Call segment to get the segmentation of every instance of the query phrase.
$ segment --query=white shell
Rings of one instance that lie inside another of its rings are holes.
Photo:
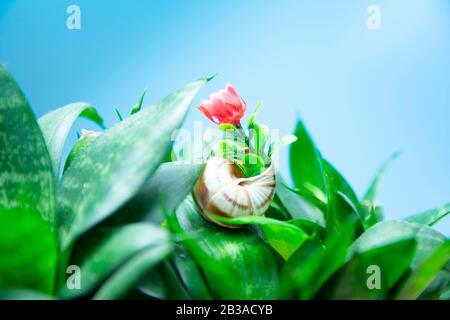
[[[214,220],[210,215],[216,215],[230,218],[255,215],[256,216],[263,216],[270,205],[274,196],[276,180],[273,164],[260,175],[246,179],[240,169],[232,162],[222,157],[213,157],[209,158],[201,175],[193,190],[194,198],[204,217],[208,220],[217,224],[228,227],[236,227]]]

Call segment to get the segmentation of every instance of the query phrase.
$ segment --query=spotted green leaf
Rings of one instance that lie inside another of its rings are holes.
[[[56,238],[49,225],[38,216],[32,212],[16,210],[6,210],[2,208],[0,212],[0,292],[3,289],[25,289],[32,290],[46,294],[50,294],[54,291],[54,286],[58,253]]]
[[[65,286],[60,290],[59,296],[66,298],[72,298],[85,295],[90,293],[125,262],[143,250],[159,243],[169,242],[170,238],[168,232],[149,223],[136,223],[118,227],[100,228],[94,231],[79,241],[76,246],[74,252],[74,256],[71,261],[71,265],[78,265],[82,271],[80,290],[70,290]]]
[[[109,216],[134,195],[142,185],[155,171],[170,150],[172,132],[180,126],[191,103],[197,93],[209,79],[202,79],[187,85],[182,89],[171,94],[155,105],[140,112],[117,124],[82,150],[67,170],[60,184],[58,196],[58,215],[59,235],[64,248],[68,247],[76,238]]]
[[[20,212],[29,212],[39,216],[53,227],[55,222],[55,182],[52,165],[42,134],[26,99],[13,79],[4,67],[0,65],[0,210],[16,209]]]
[[[98,125],[103,126],[103,121],[95,109],[89,103],[74,103],[55,110],[45,115],[39,119],[39,124],[45,139],[52,161],[54,171],[57,177],[59,176],[59,172],[63,150],[68,134],[74,123],[80,116],[91,120],[97,123]]]
[[[110,277],[105,282],[100,288],[93,298],[95,300],[113,300],[122,298],[135,287],[144,276],[162,261],[169,256],[173,248],[173,244],[171,242],[161,241],[143,250],[126,262]]]
[[[233,218],[226,218],[215,215],[214,219],[232,225],[259,225],[266,241],[286,260],[294,253],[308,237],[308,234],[299,227],[291,223],[260,216],[249,216]]]
[[[274,250],[250,230],[245,229],[235,230],[230,230],[214,226],[203,219],[190,195],[180,206],[176,212],[176,221],[179,226],[177,232],[184,234],[195,232],[202,235],[198,238],[183,241],[183,243],[202,270],[205,276],[214,296],[220,299],[268,299],[275,298],[278,281],[279,258]],[[174,229],[173,222],[170,227]]]

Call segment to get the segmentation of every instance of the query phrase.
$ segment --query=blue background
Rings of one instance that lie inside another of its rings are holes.
[[[14,75],[27,95],[37,116],[71,102],[88,101],[95,104],[110,126],[115,122],[114,107],[125,113],[136,102],[144,87],[149,86],[148,104],[186,83],[199,77],[219,72],[219,76],[201,93],[203,97],[231,82],[252,106],[261,100],[265,103],[258,119],[285,134],[292,132],[297,117],[302,117],[323,154],[343,172],[359,194],[363,194],[379,164],[394,151],[403,150],[402,155],[392,166],[383,183],[379,196],[389,219],[399,218],[450,202],[450,2],[446,0],[382,0],[310,1],[216,0],[212,1],[76,0],[70,1],[0,0],[0,59]],[[66,27],[66,9],[71,3],[81,7],[82,30],[69,31]],[[382,30],[367,30],[367,7],[373,3],[381,8]],[[197,110],[192,110],[186,122],[188,128],[194,120],[204,119]],[[436,226],[450,236],[450,218]],[[281,158],[284,165],[283,172],[288,175],[286,149]],[[76,127],[91,126],[86,121]]]

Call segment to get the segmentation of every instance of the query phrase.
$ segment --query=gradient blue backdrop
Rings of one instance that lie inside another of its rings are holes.
[[[359,194],[363,193],[379,164],[394,151],[403,150],[402,156],[395,162],[385,179],[379,197],[380,202],[385,206],[387,219],[400,218],[450,201],[450,2],[446,0],[378,0],[314,1],[162,0],[158,1],[130,0],[58,0],[0,0],[0,61],[6,64],[26,93],[37,116],[70,102],[87,100],[97,106],[109,125],[115,121],[114,108],[126,111],[137,99],[144,87],[149,86],[148,104],[193,79],[218,72],[219,76],[202,93],[203,97],[231,81],[252,106],[262,100],[265,106],[258,119],[286,133],[291,132],[299,115],[303,118],[324,155],[343,172]],[[72,32],[66,28],[66,8],[71,4],[80,5],[82,14],[82,30]],[[366,28],[366,9],[371,4],[380,5],[382,17],[382,29],[377,32]],[[437,226],[445,234],[450,235],[450,218]],[[191,111],[186,125],[203,118],[198,111]],[[286,151],[281,160],[287,164]],[[88,125],[82,122],[77,128]]]

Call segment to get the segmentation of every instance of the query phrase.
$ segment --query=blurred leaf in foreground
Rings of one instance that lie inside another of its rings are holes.
[[[30,289],[47,294],[51,294],[54,289],[56,267],[58,256],[57,244],[54,234],[51,230],[51,227],[38,216],[28,212],[18,212],[18,210],[9,210],[0,209],[0,289]]]
[[[18,214],[30,212],[39,216],[53,228],[55,223],[55,181],[50,157],[46,148],[45,142],[38,125],[24,96],[10,74],[0,64],[0,171],[1,175],[0,184],[0,210],[17,209]],[[7,229],[9,225],[1,225]],[[4,255],[0,251],[0,256]]]
[[[59,294],[65,298],[71,298],[85,295],[90,293],[105,280],[115,271],[128,260],[145,249],[155,245],[170,242],[169,234],[165,230],[148,223],[137,223],[111,228],[99,228],[82,238],[76,245],[71,264],[80,266],[82,271],[81,284],[81,289],[77,290],[69,290],[65,285]]]

